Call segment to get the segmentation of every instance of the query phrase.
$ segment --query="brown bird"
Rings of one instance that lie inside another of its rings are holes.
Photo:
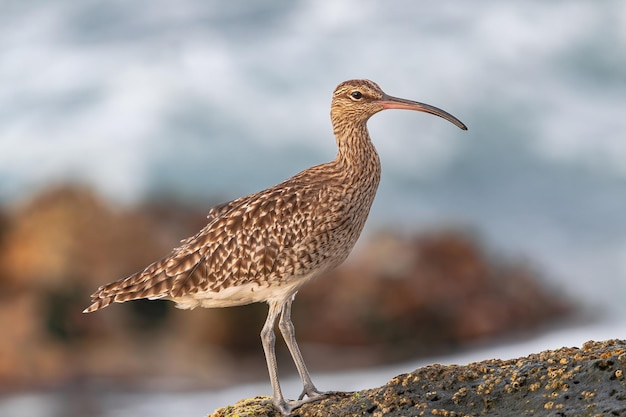
[[[172,300],[178,308],[191,309],[199,306],[208,308],[237,306],[257,302],[268,302],[270,311],[260,334],[273,390],[272,401],[276,408],[286,415],[303,404],[325,396],[313,384],[296,341],[291,316],[291,306],[297,292],[304,284],[337,266],[347,258],[362,230],[379,184],[381,169],[379,157],[370,139],[366,123],[371,116],[385,109],[404,109],[424,112],[440,116],[466,131],[466,126],[447,112],[430,105],[388,96],[374,82],[367,80],[351,80],[339,84],[333,94],[330,116],[339,151],[333,161],[312,167],[268,189],[213,207],[208,214],[208,224],[196,235],[185,240],[165,258],[126,278],[100,287],[92,296],[93,304],[83,311],[89,313],[105,307],[114,302],[119,303],[142,298]],[[280,388],[274,347],[275,339],[274,329],[277,319],[280,331],[292,356],[303,384],[303,390],[298,400],[285,400]]]

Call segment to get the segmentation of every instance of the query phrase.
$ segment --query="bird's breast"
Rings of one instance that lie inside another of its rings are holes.
[[[320,208],[313,223],[315,229],[312,234],[311,244],[302,251],[302,256],[306,256],[307,251],[312,247],[318,259],[324,264],[324,268],[331,268],[338,265],[346,259],[361,234],[375,196],[377,185],[372,183],[372,187],[360,187],[348,186],[344,185],[327,191],[320,196]]]

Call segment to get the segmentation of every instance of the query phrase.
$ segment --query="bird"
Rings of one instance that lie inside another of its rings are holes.
[[[91,297],[92,304],[82,312],[90,313],[112,304],[145,298],[171,300],[181,309],[232,307],[258,302],[268,303],[268,314],[261,331],[261,340],[267,364],[272,391],[271,401],[276,409],[284,415],[288,415],[303,404],[319,400],[329,394],[316,389],[296,341],[291,315],[292,302],[303,285],[338,266],[347,258],[360,235],[370,211],[381,177],[381,164],[379,156],[370,138],[366,124],[371,116],[385,109],[404,109],[429,113],[441,117],[464,130],[468,129],[459,119],[434,106],[387,95],[375,82],[364,79],[356,79],[340,83],[333,92],[330,116],[337,147],[336,157],[332,161],[311,167],[272,187],[213,207],[208,212],[207,225],[195,235],[182,241],[170,254],[127,277],[100,287]],[[281,390],[275,352],[275,328],[276,322],[302,380],[303,390],[297,400],[286,400]]]

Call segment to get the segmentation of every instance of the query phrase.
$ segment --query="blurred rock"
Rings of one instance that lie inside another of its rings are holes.
[[[59,187],[45,191],[21,205],[0,213],[0,322],[4,333],[0,341],[0,387],[9,388],[51,385],[93,377],[114,378],[130,384],[152,377],[181,377],[201,384],[225,385],[248,378],[265,378],[266,369],[258,336],[268,308],[260,304],[228,309],[181,311],[166,301],[139,301],[113,306],[89,316],[80,313],[89,303],[89,296],[98,286],[131,274],[168,253],[181,239],[196,233],[205,223],[206,210],[163,201],[148,203],[136,208],[115,209],[88,190],[80,187]],[[537,327],[571,311],[567,303],[544,288],[537,274],[526,264],[491,259],[469,235],[452,231],[412,236],[381,234],[369,239],[347,264],[303,288],[294,306],[294,322],[309,365],[330,367],[371,365],[456,348],[470,341],[496,337]],[[328,349],[349,354],[328,355]],[[279,346],[279,354],[286,355],[286,350]]]
[[[452,417],[471,416],[490,416],[515,417],[528,415],[537,416],[626,416],[626,341],[612,340],[604,342],[588,342],[581,348],[566,348],[534,354],[527,357],[505,361],[493,359],[464,366],[454,365],[447,366],[432,365],[395,377],[382,387],[351,393],[335,393],[322,400],[304,405],[291,414],[299,417],[336,416],[371,416],[375,417],[444,416]],[[255,397],[215,411],[210,417],[231,417],[240,416],[277,417],[281,416],[272,405],[269,397]]]
[[[44,192],[10,213],[0,244],[0,300],[2,307],[0,320],[7,321],[3,331],[11,336],[0,338],[0,362],[0,383],[14,385],[48,384],[79,374],[83,371],[81,346],[99,335],[103,330],[84,318],[81,312],[90,291],[113,277],[127,274],[153,260],[156,253],[166,254],[165,249],[147,222],[139,214],[118,212],[105,204],[89,191],[81,188],[61,187]]]
[[[294,319],[298,324],[298,333],[303,339],[323,344],[372,345],[379,344],[384,346],[382,353],[387,360],[396,360],[417,354],[429,354],[453,348],[473,340],[526,330],[566,313],[569,308],[566,302],[542,286],[537,274],[525,263],[490,259],[469,235],[454,231],[442,232],[406,237],[380,234],[369,241],[367,246],[344,267],[336,270],[314,282],[301,291],[294,306]]]

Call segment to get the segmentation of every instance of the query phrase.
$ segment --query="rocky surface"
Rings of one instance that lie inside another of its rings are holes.
[[[138,207],[115,208],[91,191],[80,187],[60,187],[45,191],[16,206],[2,209],[0,220],[0,389],[54,385],[96,377],[119,382],[151,377],[189,380],[191,386],[223,386],[242,381],[267,377],[259,335],[268,308],[262,304],[226,309],[182,311],[174,308],[172,303],[142,301],[115,305],[90,315],[80,313],[89,303],[89,294],[101,285],[130,274],[168,253],[181,239],[191,235],[204,226],[207,209],[181,206],[170,202],[149,203]],[[455,230],[424,234],[381,233],[367,238],[347,264],[301,289],[293,313],[299,341],[310,368],[317,370],[367,366],[456,349],[466,343],[535,329],[572,311],[570,305],[544,286],[540,274],[527,264],[487,254],[475,237]],[[288,352],[279,344],[278,357],[288,357]]]
[[[319,402],[307,404],[294,411],[291,415],[305,417],[336,416],[378,416],[382,417],[437,416],[457,417],[466,416],[547,416],[564,417],[587,416],[626,416],[626,341],[612,340],[603,342],[587,342],[580,348],[566,348],[538,353],[522,358],[503,361],[494,359],[462,366],[431,365],[394,378],[382,387],[351,393],[334,394]],[[279,416],[270,403],[268,397],[256,397],[215,411],[210,417]]]

